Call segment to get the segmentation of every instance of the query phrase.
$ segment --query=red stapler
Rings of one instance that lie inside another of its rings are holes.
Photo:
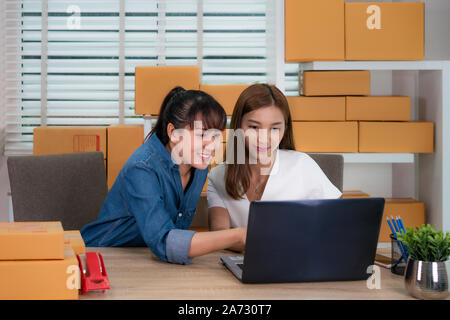
[[[109,282],[105,267],[101,253],[91,252],[86,252],[85,254],[77,255],[78,260],[81,273],[81,294],[94,290],[100,290],[104,293],[106,289],[110,289]]]

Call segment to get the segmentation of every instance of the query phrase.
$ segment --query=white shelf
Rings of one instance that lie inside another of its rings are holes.
[[[441,70],[449,61],[431,60],[421,60],[419,61],[318,61],[303,63],[299,63],[300,70]]]
[[[337,153],[342,155],[344,159],[344,163],[414,163],[414,153]]]
[[[333,154],[342,155],[345,163],[405,163],[414,163],[414,153],[327,153],[325,154]]]

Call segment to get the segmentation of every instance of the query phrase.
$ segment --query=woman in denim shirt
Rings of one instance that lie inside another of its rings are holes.
[[[162,104],[158,120],[143,145],[136,150],[127,161],[121,170],[103,205],[97,220],[83,227],[81,233],[86,245],[99,247],[104,246],[147,246],[160,260],[173,263],[188,264],[194,257],[234,246],[245,246],[246,228],[238,228],[209,232],[195,232],[188,229],[193,218],[202,189],[207,177],[209,162],[222,138],[220,130],[224,130],[226,123],[226,113],[214,98],[204,92],[196,90],[186,90],[177,86],[166,97]]]

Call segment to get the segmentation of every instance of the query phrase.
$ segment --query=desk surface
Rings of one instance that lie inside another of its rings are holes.
[[[322,299],[342,299],[346,300],[359,299],[367,300],[384,299],[413,299],[408,293],[404,287],[403,277],[392,274],[389,269],[381,268],[381,289],[368,289],[365,281],[298,283],[268,284],[243,284],[232,275],[219,260],[221,255],[233,255],[232,251],[220,251],[200,257],[194,258],[191,264],[186,266],[161,262],[146,248],[87,248],[88,251],[100,252],[103,256],[111,286],[111,290],[107,290],[104,294],[100,292],[90,292],[84,295],[80,295],[80,299],[168,299],[172,300],[187,299],[221,299],[248,300],[259,299],[263,300]]]

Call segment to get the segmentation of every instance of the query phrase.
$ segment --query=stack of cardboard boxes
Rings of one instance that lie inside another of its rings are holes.
[[[401,96],[370,96],[370,71],[306,71],[298,75],[304,79],[300,84],[301,96],[288,98],[294,121],[294,133],[297,149],[308,152],[432,153],[434,149],[434,124],[430,122],[411,121],[410,98]],[[342,0],[285,0],[285,62],[364,60],[424,60],[424,2],[346,2]],[[425,213],[424,204],[413,199],[386,199],[384,214],[379,241],[384,242],[390,241],[389,237],[390,231],[385,220],[386,216],[401,216],[406,226],[419,226],[425,222]],[[370,197],[369,195],[359,191],[346,191],[343,198]]]
[[[303,90],[303,95],[288,98],[292,113],[294,134],[297,149],[304,152],[338,152],[395,153],[432,153],[434,149],[434,126],[433,122],[411,121],[410,96],[370,96],[370,71],[304,71],[303,80],[300,86]]]
[[[79,231],[64,231],[60,222],[17,222],[13,223],[0,223],[0,300],[25,299],[78,299],[78,291],[80,283],[80,271],[76,255],[85,253],[85,245]]]
[[[346,2],[342,0],[285,0],[285,62],[331,61],[346,60],[424,60],[424,2]]]

